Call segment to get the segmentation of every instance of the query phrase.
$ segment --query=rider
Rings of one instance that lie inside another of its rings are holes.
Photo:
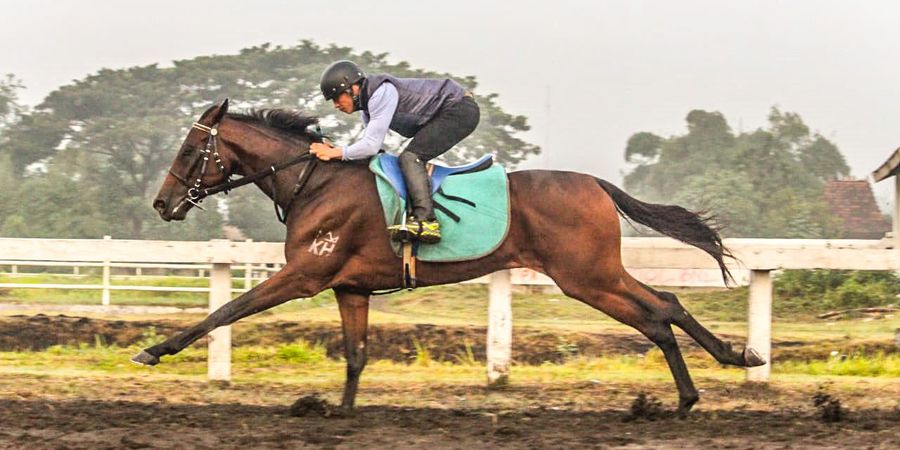
[[[422,243],[435,243],[441,241],[440,226],[435,217],[430,182],[425,163],[449,150],[472,132],[478,124],[480,117],[479,108],[472,95],[456,82],[449,79],[421,79],[399,78],[386,74],[368,76],[352,61],[336,61],[322,73],[320,86],[325,99],[333,102],[335,108],[347,114],[360,111],[365,128],[362,139],[344,148],[325,143],[313,143],[309,152],[323,160],[337,159],[350,160],[368,158],[381,150],[388,128],[411,140],[399,157],[400,166],[405,180],[412,212],[407,225]],[[388,228],[395,237],[401,226],[394,225]]]

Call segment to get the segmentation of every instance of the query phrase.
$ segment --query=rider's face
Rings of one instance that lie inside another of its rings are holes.
[[[333,99],[333,104],[335,108],[345,113],[350,114],[354,112],[353,99],[349,92],[343,92]],[[359,91],[359,86],[354,84],[351,88],[354,95],[358,95]]]

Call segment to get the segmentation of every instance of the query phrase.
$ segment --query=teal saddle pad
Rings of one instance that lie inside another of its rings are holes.
[[[448,175],[440,185],[440,190],[434,194],[434,200],[459,217],[459,223],[436,207],[435,212],[441,227],[442,240],[436,244],[418,246],[418,259],[422,261],[435,262],[465,261],[480,258],[496,250],[504,240],[509,228],[509,212],[510,208],[508,182],[505,170],[494,163],[488,168],[477,172]],[[405,192],[405,186],[395,187],[396,181],[390,177],[382,166],[382,158],[397,158],[391,155],[379,154],[371,159],[369,167],[374,174],[387,225],[400,224],[406,209],[406,198],[399,195],[398,190]],[[399,242],[390,241],[395,253],[400,254]],[[458,197],[471,202],[474,206],[451,198]]]

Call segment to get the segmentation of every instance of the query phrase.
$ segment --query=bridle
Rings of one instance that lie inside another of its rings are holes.
[[[217,141],[218,133],[218,124],[207,126],[196,122],[192,124],[192,128],[207,133],[208,137],[202,153],[202,157],[199,174],[193,184],[188,181],[191,171],[185,176],[180,176],[169,168],[169,173],[189,190],[180,204],[173,209],[173,214],[187,202],[203,210],[200,204],[204,198],[223,191],[227,194],[229,190],[240,187],[266,177],[272,176],[279,171],[297,164],[306,160],[311,160],[303,168],[286,206],[279,209],[277,202],[277,190],[273,196],[277,218],[284,224],[294,198],[302,191],[318,162],[318,158],[312,158],[308,150],[297,156],[281,163],[271,166],[267,169],[248,175],[233,181],[230,174],[226,174],[224,165],[218,152]],[[202,188],[202,178],[206,172],[211,154],[219,170],[223,175],[227,175],[225,182],[206,188]],[[321,140],[321,130],[317,127],[316,133]],[[273,182],[273,187],[278,185]]]
[[[205,174],[210,155],[212,155],[220,173],[225,174],[225,168],[218,151],[217,145],[218,123],[210,127],[196,122],[192,124],[192,129],[196,129],[208,134],[205,146],[202,152],[202,160],[199,173],[192,186],[188,181],[186,176],[182,177],[176,173],[170,168],[168,173],[188,188],[187,196],[173,211],[177,211],[186,202],[190,203],[202,210],[204,209],[199,204],[208,194],[204,194],[201,189],[202,183],[202,178]],[[225,184],[231,182],[231,176],[228,174]],[[187,175],[190,176],[190,170]]]

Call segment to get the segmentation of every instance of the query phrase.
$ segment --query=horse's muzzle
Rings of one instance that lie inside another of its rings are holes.
[[[172,213],[168,211],[168,205],[167,201],[161,198],[156,198],[153,203],[153,207],[159,214],[162,219],[168,222],[172,220]]]

